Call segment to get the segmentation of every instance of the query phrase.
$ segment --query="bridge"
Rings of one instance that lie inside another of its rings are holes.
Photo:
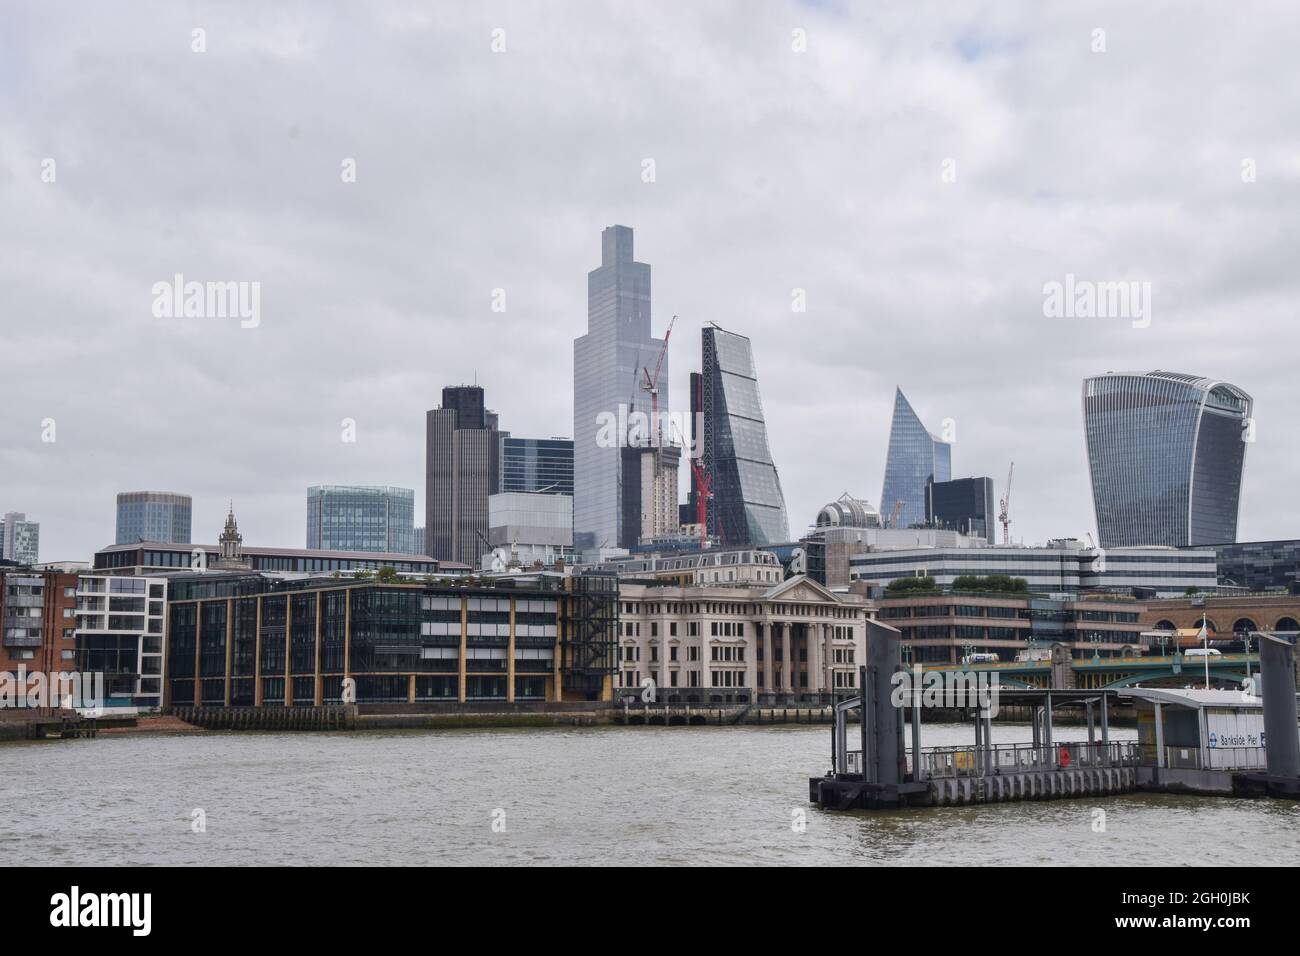
[[[1182,686],[1189,683],[1203,686],[1206,670],[1206,658],[1176,653],[1169,655],[1075,659],[1070,660],[1069,677],[1061,673],[1062,680],[1053,680],[1053,662],[1048,660],[975,663],[967,664],[921,664],[923,672],[963,672],[997,674],[1000,685],[1016,688],[1074,687],[1084,689],[1121,689],[1139,684]],[[1259,654],[1236,653],[1208,657],[1210,682],[1213,686],[1238,688],[1246,678],[1259,673]]]

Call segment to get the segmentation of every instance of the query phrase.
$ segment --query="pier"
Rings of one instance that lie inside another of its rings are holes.
[[[1300,796],[1300,730],[1297,726],[1294,645],[1274,636],[1262,649],[1264,698],[1238,691],[1153,689],[987,688],[983,698],[970,674],[962,687],[937,692],[944,707],[972,703],[973,742],[970,746],[921,747],[925,690],[902,666],[897,630],[874,621],[869,624],[867,663],[859,669],[859,694],[834,705],[830,772],[809,780],[809,801],[823,810],[887,809],[1118,794],[1140,789],[1195,794]],[[992,743],[993,712],[1003,704],[1024,708],[1032,715],[1033,742],[1018,744]],[[1139,741],[1110,741],[1109,713],[1119,702],[1135,706],[1139,720]],[[1053,736],[1054,714],[1064,710],[1081,711],[1087,727],[1087,741],[1057,742]],[[857,719],[856,748],[850,747],[850,717]]]

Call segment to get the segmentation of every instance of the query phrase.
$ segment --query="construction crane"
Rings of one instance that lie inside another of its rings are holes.
[[[1000,508],[998,518],[1001,523],[1003,532],[1003,545],[1010,544],[1009,535],[1010,518],[1009,513],[1009,506],[1014,468],[1014,461],[1012,461],[1009,468],[1007,481],[1004,492],[999,503]]]
[[[700,546],[702,551],[707,547],[708,537],[707,523],[708,513],[708,502],[712,496],[711,487],[712,477],[699,458],[691,457],[689,460],[695,481],[696,499],[696,520],[700,527]]]
[[[642,371],[644,376],[640,388],[650,394],[652,407],[651,415],[653,443],[655,448],[660,447],[662,439],[658,414],[658,398],[659,392],[658,383],[672,330],[678,315],[673,315],[665,334],[662,347],[659,353],[654,372],[652,376],[648,367],[643,367]],[[656,475],[658,472],[658,464],[656,460]]]
[[[887,527],[896,529],[898,525],[898,521],[905,502],[901,498],[895,502]]]

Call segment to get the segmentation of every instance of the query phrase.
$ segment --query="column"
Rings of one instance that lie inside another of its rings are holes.
[[[461,620],[459,652],[458,671],[458,703],[466,703],[467,675],[467,606],[468,598],[462,595]]]
[[[507,652],[507,662],[506,673],[507,677],[506,698],[507,703],[514,703],[516,698],[515,683],[515,662],[517,597],[512,595],[510,599],[509,622],[509,632]]]
[[[769,695],[773,694],[773,655],[772,624],[768,622],[759,625],[762,633],[763,661],[763,669],[764,677],[763,690],[765,694]]]
[[[794,670],[793,649],[793,624],[789,622],[783,622],[780,626],[780,630],[782,646],[782,689],[785,694],[790,694],[794,692],[793,683]]]
[[[202,707],[201,688],[202,684],[201,675],[202,622],[204,601],[196,601],[196,643],[194,655],[194,698],[193,702],[195,707]]]
[[[825,690],[824,660],[825,648],[824,644],[826,624],[814,624],[812,633],[809,638],[809,692],[815,694],[822,694]]]
[[[232,657],[234,601],[231,597],[227,602],[227,609],[225,651],[225,657],[224,706],[229,707],[231,703]]]
[[[261,707],[264,703],[261,664],[261,631],[263,600],[262,594],[256,597],[255,636],[254,687],[254,706]]]
[[[321,671],[322,638],[321,631],[322,604],[324,596],[324,591],[316,591],[315,596],[316,603],[315,626],[314,678],[313,705],[318,706],[323,705],[323,682]]]
[[[293,703],[292,693],[292,612],[293,594],[286,594],[284,598],[285,602],[285,654],[284,675],[285,679],[284,700],[285,707]]]

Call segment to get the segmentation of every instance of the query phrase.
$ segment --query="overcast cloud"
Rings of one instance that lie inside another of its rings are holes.
[[[653,265],[655,333],[680,314],[672,339],[672,405],[684,404],[688,372],[699,367],[699,328],[709,320],[752,337],[772,443],[795,535],[844,490],[878,503],[894,389],[900,385],[931,429],[955,419],[954,476],[1014,474],[1013,535],[1029,542],[1094,530],[1079,407],[1082,377],[1110,370],[1163,368],[1225,378],[1255,396],[1258,441],[1248,449],[1241,539],[1300,537],[1295,440],[1300,158],[1299,16],[1291,4],[859,3],[7,3],[0,21],[0,507],[41,521],[43,560],[84,559],[113,539],[115,492],[151,488],[192,494],[195,539],[214,542],[231,498],[247,544],[303,547],[307,485],[358,482],[413,486],[422,515],[424,418],[443,385],[479,380],[505,428],[525,437],[572,433],[572,339],[586,330],[586,272],[599,264],[600,229],[615,222],[635,227],[637,258]],[[1043,284],[1065,277],[1150,281],[1153,320],[1044,318]],[[154,318],[152,286],[179,273],[189,279],[261,282],[261,320]],[[357,442],[340,441],[342,419],[356,420]],[[791,312],[794,288],[806,289],[807,313]],[[344,159],[356,159],[357,182],[340,179]],[[193,29],[206,30],[206,53],[192,52]],[[496,288],[506,290],[506,312],[491,311]],[[655,160],[656,182],[641,181],[645,158]],[[1243,182],[1243,160],[1254,161],[1258,181]],[[504,29],[505,52],[492,52],[493,30]]]

